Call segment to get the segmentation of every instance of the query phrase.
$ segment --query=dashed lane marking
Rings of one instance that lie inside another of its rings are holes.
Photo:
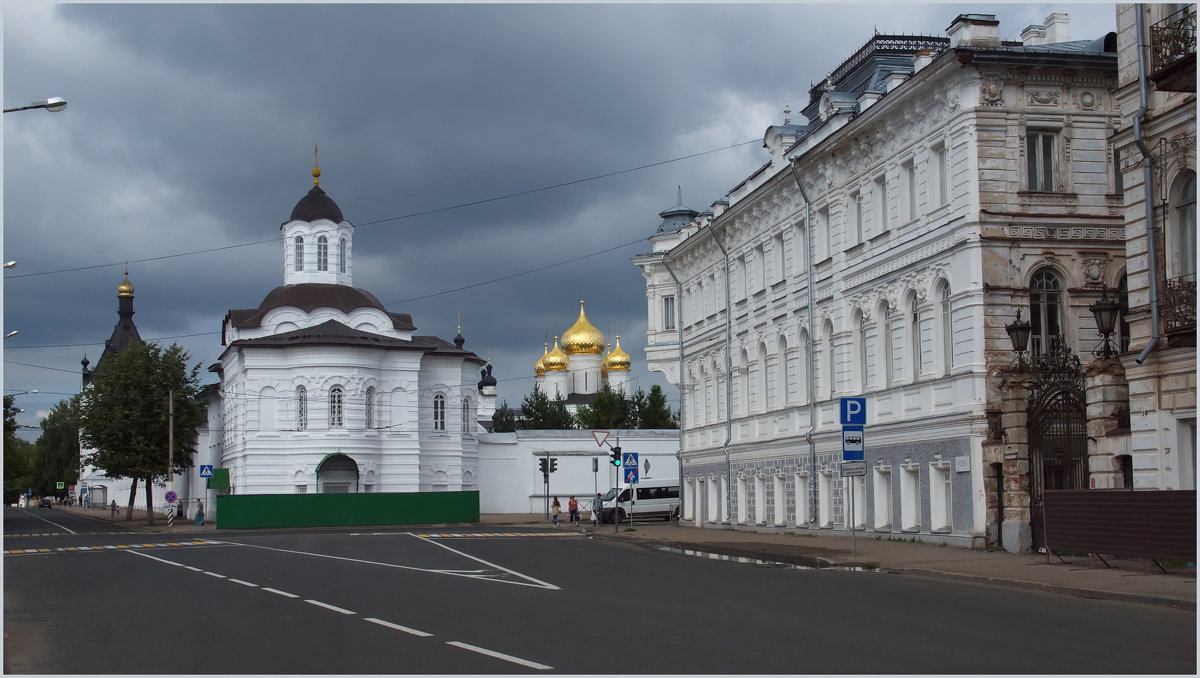
[[[203,540],[198,541],[130,544],[87,546],[77,546],[50,548],[9,549],[3,551],[3,555],[16,555],[34,553],[71,552],[108,550],[117,549],[143,549],[209,545],[216,545],[212,542]]]
[[[365,621],[421,637],[431,637],[433,634],[428,633],[414,629],[389,622],[375,618],[364,618]]]
[[[446,644],[460,648],[527,667],[539,670],[550,670],[554,667],[523,659],[502,653],[472,645],[458,641],[447,641]]]
[[[68,534],[72,536],[116,535],[123,535],[138,534],[137,532],[129,531],[109,531],[105,532],[100,532],[73,533],[57,532],[44,532],[22,533],[9,533],[3,534],[3,538],[49,537],[50,536],[62,536]]]
[[[305,599],[304,602],[321,607],[347,615],[353,615],[358,614],[353,611],[311,599]]]
[[[472,538],[495,537],[559,537],[584,536],[584,533],[572,532],[524,532],[520,533],[408,533],[414,536],[424,538]]]

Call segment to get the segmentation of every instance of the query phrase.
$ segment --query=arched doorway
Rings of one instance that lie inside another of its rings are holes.
[[[357,493],[359,476],[358,467],[355,461],[347,455],[338,453],[326,457],[317,469],[317,493]]]
[[[1084,374],[1079,360],[1065,344],[1061,336],[1052,337],[1049,352],[1038,359],[1037,366],[1039,380],[1028,400],[1028,434],[1030,457],[1030,514],[1033,549],[1045,547],[1043,504],[1045,491],[1059,489],[1087,489],[1089,475],[1088,466]]]

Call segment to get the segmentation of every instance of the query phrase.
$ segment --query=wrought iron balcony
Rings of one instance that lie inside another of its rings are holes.
[[[1168,91],[1196,92],[1196,5],[1189,5],[1150,27],[1151,69],[1151,78],[1159,90]]]
[[[1165,332],[1173,339],[1177,337],[1186,341],[1187,336],[1194,339],[1196,327],[1196,317],[1197,303],[1195,274],[1164,280],[1160,302],[1160,311],[1164,325]],[[1176,345],[1190,345],[1185,342]]]

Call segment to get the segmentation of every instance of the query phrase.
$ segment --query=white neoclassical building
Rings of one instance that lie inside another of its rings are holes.
[[[803,121],[770,126],[763,138],[770,159],[704,213],[678,206],[664,212],[650,252],[633,258],[646,277],[648,366],[681,387],[683,517],[697,525],[726,525],[750,529],[859,529],[875,535],[1018,550],[1030,548],[1042,481],[1069,487],[1089,482],[1081,370],[1071,371],[1065,388],[1043,395],[1059,409],[1039,417],[996,375],[1015,361],[1006,329],[1019,311],[1032,323],[1030,353],[1036,360],[1051,355],[1060,342],[1085,358],[1098,341],[1089,305],[1116,287],[1125,262],[1122,206],[1110,134],[1120,121],[1112,94],[1116,72],[1115,35],[1072,41],[1062,13],[1024,31],[1020,42],[1001,41],[995,16],[971,13],[955,18],[944,36],[875,35],[811,90]],[[842,432],[838,406],[842,397],[866,398],[865,475],[842,476]],[[1010,412],[1032,422],[1028,432],[1009,426]],[[1049,449],[1060,433],[1071,450]],[[1062,427],[1033,430],[1037,421]],[[1024,443],[1040,434],[1042,447]]]
[[[452,343],[433,336],[418,336],[410,315],[388,311],[373,294],[353,285],[353,226],[319,185],[320,170],[313,168],[314,184],[281,227],[283,242],[283,281],[254,308],[229,310],[223,321],[220,363],[211,368],[220,375],[219,465],[229,470],[231,491],[237,494],[282,493],[413,492],[476,490],[478,481],[477,411],[488,413],[496,382],[486,371],[479,380],[484,361],[465,349],[461,331]]]

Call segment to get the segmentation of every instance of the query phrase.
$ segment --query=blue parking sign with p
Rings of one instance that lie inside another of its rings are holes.
[[[865,398],[841,398],[839,411],[840,411],[841,426],[850,425],[864,426],[866,423],[866,409]]]

